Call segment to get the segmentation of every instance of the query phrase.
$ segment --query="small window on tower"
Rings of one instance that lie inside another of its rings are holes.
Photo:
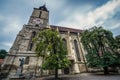
[[[37,24],[34,26],[38,27],[40,25]]]
[[[25,63],[23,64],[29,64],[29,57],[28,55],[25,59]]]
[[[40,10],[39,18],[41,18],[41,14],[42,12]]]

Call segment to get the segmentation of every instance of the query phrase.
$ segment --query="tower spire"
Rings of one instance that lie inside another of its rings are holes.
[[[46,6],[46,1],[43,6],[47,7]]]
[[[47,11],[48,12],[47,8],[46,7],[46,2],[44,5],[39,7],[39,10]]]

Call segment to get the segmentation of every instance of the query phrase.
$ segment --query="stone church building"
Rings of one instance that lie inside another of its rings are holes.
[[[83,30],[76,29],[64,27],[61,26],[49,25],[49,12],[45,5],[43,5],[38,8],[34,8],[32,14],[29,19],[28,24],[23,25],[22,29],[21,30],[17,35],[17,36],[11,48],[10,49],[9,54],[6,58],[4,62],[4,65],[9,65],[10,74],[12,74],[16,73],[18,66],[19,68],[20,62],[19,60],[22,58],[24,58],[23,70],[22,73],[32,72],[38,74],[36,73],[40,73],[41,69],[42,59],[37,57],[36,56],[34,49],[35,45],[32,41],[32,37],[33,39],[36,35],[37,37],[38,32],[44,29],[49,28],[54,29],[52,30],[57,30],[62,38],[63,41],[67,47],[68,53],[68,55],[67,56],[71,63],[72,64],[68,66],[70,67],[60,70],[59,69],[59,74],[73,74],[78,73],[85,72],[87,71],[87,67],[85,63],[86,59],[85,58],[85,52],[82,45],[81,40],[81,32],[82,34]],[[45,74],[51,74],[54,72],[51,70],[46,70],[42,72]]]

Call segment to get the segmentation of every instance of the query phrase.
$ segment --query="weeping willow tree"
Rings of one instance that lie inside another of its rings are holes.
[[[67,50],[64,45],[61,38],[58,33],[57,31],[49,29],[45,29],[47,30],[40,31],[37,37],[32,40],[35,42],[36,46],[35,50],[38,57],[42,57],[43,59],[42,65],[42,69],[53,70],[54,68],[55,74],[55,78],[58,78],[58,69],[62,69],[68,67],[70,62],[69,63],[69,59],[68,61],[66,54],[67,56]]]
[[[87,30],[82,34],[82,38],[81,39],[82,43],[84,46],[84,47],[88,53],[86,56],[86,57],[88,64],[89,67],[96,68],[96,67],[99,68],[103,68],[104,70],[104,74],[109,74],[108,67],[113,66],[116,64],[120,63],[116,61],[119,59],[117,55],[118,53],[115,46],[116,45],[115,40],[113,37],[113,36],[112,32],[109,31],[104,29],[101,27],[93,27],[95,28],[90,28],[92,29]]]
[[[118,35],[115,37],[116,43],[117,50],[118,49],[120,49],[120,35]],[[119,52],[120,54],[120,51]]]
[[[117,54],[119,59],[118,59],[117,63],[118,61],[119,63],[116,64],[120,67],[120,39],[120,35],[116,35],[118,36],[115,36],[116,46],[115,46],[118,52],[118,54]]]

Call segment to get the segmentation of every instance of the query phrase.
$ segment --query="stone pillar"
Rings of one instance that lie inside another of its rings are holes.
[[[74,73],[80,73],[79,66],[79,64],[78,63],[74,63]]]
[[[117,67],[118,73],[119,75],[120,73],[120,67]]]
[[[87,68],[85,56],[82,45],[80,38],[80,34],[78,34],[79,45],[82,58],[82,62],[83,61],[85,65],[86,71],[88,71],[88,68]]]
[[[78,32],[77,39],[78,37],[78,41],[79,47],[78,45],[80,54],[81,62],[85,61],[84,60],[84,58],[82,50],[80,44],[81,46],[80,41],[79,33]]]
[[[71,51],[70,44],[69,34],[70,32],[68,30],[67,37],[67,45],[68,55],[71,55]]]

